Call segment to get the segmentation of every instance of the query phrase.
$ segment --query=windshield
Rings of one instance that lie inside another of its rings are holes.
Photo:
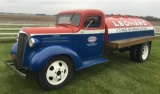
[[[56,24],[71,24],[75,26],[78,26],[80,21],[81,15],[79,14],[72,13],[74,14],[59,14],[56,21]]]

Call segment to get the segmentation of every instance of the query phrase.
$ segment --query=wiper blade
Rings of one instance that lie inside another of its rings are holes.
[[[69,21],[70,23],[72,19],[75,14],[76,13],[73,13]]]

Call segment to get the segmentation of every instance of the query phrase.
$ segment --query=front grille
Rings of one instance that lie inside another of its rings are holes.
[[[16,66],[21,66],[23,62],[24,54],[25,49],[26,45],[26,43],[28,39],[29,38],[27,34],[23,33],[19,33],[18,45],[16,57]]]

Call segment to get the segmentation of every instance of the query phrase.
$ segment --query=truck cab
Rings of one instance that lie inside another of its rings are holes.
[[[46,90],[58,89],[64,86],[71,80],[74,70],[78,70],[92,66],[98,64],[103,63],[108,61],[108,59],[104,58],[104,53],[105,49],[109,49],[110,47],[115,48],[115,45],[120,42],[115,40],[115,39],[123,41],[120,38],[123,32],[118,32],[117,37],[113,34],[114,38],[109,36],[109,33],[114,31],[109,28],[114,26],[112,25],[124,25],[124,24],[116,19],[110,18],[109,17],[107,21],[105,15],[102,11],[98,10],[90,10],[76,10],[60,12],[57,16],[56,21],[54,26],[50,27],[40,27],[24,28],[19,31],[17,42],[13,46],[11,50],[12,59],[13,63],[9,63],[4,60],[5,64],[9,67],[19,75],[24,78],[26,77],[25,71],[34,72],[38,72],[38,81],[41,87]],[[134,44],[135,40],[131,39],[128,41],[123,42],[123,46],[116,46],[118,50],[119,48],[123,49],[132,48],[137,51],[137,47],[139,47],[138,51],[141,46],[131,47],[141,43],[143,43],[138,41],[143,39],[145,42],[151,41],[151,39],[145,41],[147,37],[140,39]],[[134,57],[135,52],[134,50],[132,53]],[[124,23],[127,23],[125,24],[129,25],[129,21]],[[149,50],[147,54],[147,56],[144,60],[148,57]],[[125,45],[129,43],[133,43],[129,45]],[[154,36],[152,32],[147,35],[151,34]],[[148,49],[151,47],[147,45]],[[119,24],[115,22],[119,22]],[[142,23],[141,21],[141,25],[143,25]],[[146,47],[145,45],[142,46]],[[116,27],[119,28],[121,27]]]

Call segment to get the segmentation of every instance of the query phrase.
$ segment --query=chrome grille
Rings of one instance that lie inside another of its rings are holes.
[[[28,39],[29,38],[27,34],[23,33],[19,33],[18,46],[16,56],[16,66],[21,66],[23,62],[24,54],[25,49],[26,45],[26,43]]]

